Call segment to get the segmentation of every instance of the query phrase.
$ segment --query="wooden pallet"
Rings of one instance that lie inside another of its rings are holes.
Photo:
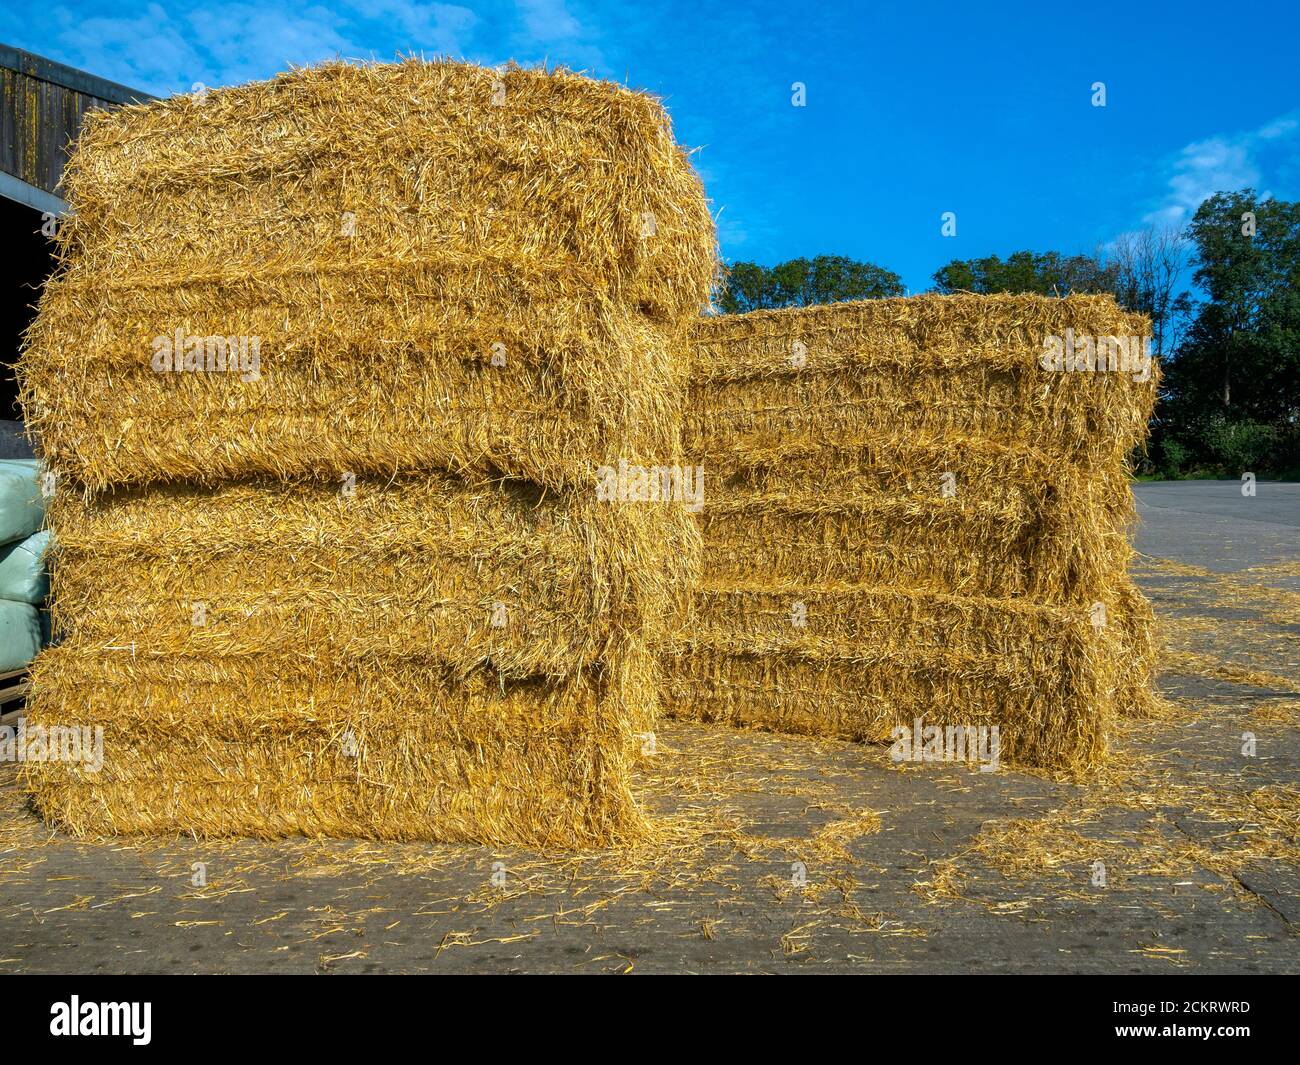
[[[11,705],[26,694],[29,686],[28,672],[27,668],[0,673],[0,724],[7,724],[12,719],[16,719],[22,712],[21,708]]]

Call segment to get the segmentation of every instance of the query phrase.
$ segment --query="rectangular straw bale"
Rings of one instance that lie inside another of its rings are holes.
[[[26,407],[33,412],[46,462],[93,487],[156,482],[213,483],[250,476],[333,476],[341,471],[374,475],[434,468],[505,474],[559,487],[590,486],[597,466],[626,455],[671,462],[680,450],[681,368],[662,331],[639,314],[605,306],[593,297],[519,308],[516,322],[499,323],[489,314],[442,311],[438,327],[392,316],[392,307],[454,300],[455,284],[399,292],[342,277],[337,285],[311,287],[308,325],[289,327],[284,304],[232,308],[227,289],[193,295],[185,288],[161,291],[117,332],[113,316],[129,299],[87,312],[94,324],[70,310],[56,280],[30,333],[22,367]],[[155,372],[150,339],[176,333],[190,337],[260,337],[260,376],[246,381],[242,372]],[[73,366],[62,353],[69,324],[81,321],[93,352]],[[354,299],[389,311],[386,325],[374,311],[350,327]],[[203,309],[192,313],[173,305],[197,299]]]
[[[206,482],[248,475],[319,475],[487,465],[549,484],[589,484],[595,466],[624,456],[668,462],[678,449],[680,363],[668,345],[707,299],[715,267],[716,237],[701,186],[657,101],[617,86],[565,73],[411,61],[393,65],[330,65],[247,86],[97,113],[86,124],[65,180],[73,215],[60,229],[60,272],[48,284],[21,363],[23,399],[48,461],[91,488],[161,480]],[[221,338],[257,338],[259,370],[164,370],[167,340],[178,336],[190,366]]]
[[[712,580],[776,579],[814,584],[841,581],[876,583],[901,580],[941,589],[996,594],[1022,589],[1028,584],[1022,549],[1032,530],[1033,515],[1023,498],[983,501],[961,496],[951,499],[931,498],[927,493],[909,497],[878,492],[843,498],[804,489],[801,493],[726,492],[715,491],[698,518],[705,545],[702,571]],[[972,542],[1005,564],[994,567],[968,549]]]
[[[1126,681],[1123,659],[1115,651],[1116,634],[1095,626],[1087,612],[1037,604],[1026,598],[997,599],[902,589],[853,585],[810,589],[705,588],[698,594],[694,623],[688,635],[675,642],[665,697],[669,713],[694,719],[858,740],[883,740],[896,725],[910,726],[917,717],[932,725],[999,725],[1002,756],[1026,764],[1066,766],[1094,762],[1104,751],[1108,707]]]
[[[667,620],[680,615],[699,539],[686,512],[611,507],[575,493],[547,492],[526,482],[407,476],[390,482],[362,478],[346,487],[316,481],[231,483],[215,488],[192,486],[126,490],[108,495],[58,494],[51,513],[59,533],[53,561],[53,619],[59,631],[106,645],[133,645],[146,655],[241,656],[313,647],[314,653],[344,662],[376,656],[404,657],[468,669],[489,663],[505,676],[568,676],[603,660],[628,640],[648,641]]]
[[[730,653],[720,647],[697,643],[676,657],[665,685],[665,706],[671,716],[695,721],[865,742],[886,742],[896,727],[910,728],[918,718],[927,726],[999,727],[1000,758],[1007,763],[1065,768],[1097,762],[1105,753],[1105,719],[1093,709],[1107,694],[1089,663],[1096,659],[1087,652],[1088,630],[1080,628],[1062,653],[1043,657],[1033,674],[1016,676],[1004,671],[950,668],[947,656],[895,658],[882,654],[865,658],[816,656],[793,653]]]
[[[778,581],[817,584],[828,582],[898,583],[940,591],[993,596],[1032,595],[1045,602],[1095,601],[1124,576],[1131,550],[1127,534],[1133,517],[1131,491],[1123,471],[1088,473],[1066,465],[1050,472],[1017,448],[1004,453],[995,471],[978,463],[968,468],[959,453],[948,454],[953,495],[945,495],[941,472],[901,451],[891,474],[845,475],[837,461],[848,452],[833,448],[825,457],[829,467],[821,477],[811,463],[794,472],[775,464],[764,471],[756,488],[754,470],[718,477],[699,520],[704,542],[703,572],[709,580],[743,580],[765,574]],[[715,451],[712,469],[729,464],[724,452]]]
[[[510,843],[541,848],[602,846],[636,838],[648,827],[629,790],[628,700],[647,698],[648,675],[628,660],[621,676],[606,668],[559,680],[536,677],[515,681],[482,669],[466,676],[410,659],[361,658],[344,667],[320,660],[309,645],[296,656],[263,654],[240,660],[131,655],[129,648],[86,647],[76,639],[45,652],[36,662],[27,728],[93,723],[104,728],[104,763],[97,773],[76,762],[29,763],[22,768],[35,805],[46,819],[80,836],[182,833],[198,837],[237,835],[271,838],[292,834]]]
[[[575,268],[622,304],[673,319],[695,315],[714,269],[713,229],[699,180],[674,139],[667,113],[652,96],[559,69],[487,68],[464,62],[410,60],[394,64],[329,63],[259,82],[89,116],[65,182],[97,259],[117,273],[183,281],[214,274],[244,276],[274,248],[273,274],[327,274],[331,267],[368,275],[427,265],[496,262],[528,291],[543,266],[565,274]],[[350,235],[339,226],[341,211],[353,212],[357,224]],[[143,193],[124,201],[123,182]],[[214,220],[220,223],[221,241],[209,239]]]
[[[990,500],[1045,484],[1059,468],[1059,460],[1031,445],[1003,443],[995,439],[941,433],[931,436],[885,432],[872,440],[857,443],[798,436],[788,433],[761,433],[724,440],[714,435],[691,443],[706,453],[713,446],[725,452],[728,494],[738,490],[796,493],[813,489],[826,496],[859,495],[873,490],[942,499],[942,474],[961,470],[960,493]]]
[[[687,446],[708,452],[715,441],[728,453],[736,442],[758,438],[800,446],[872,447],[887,437],[960,442],[970,437],[1005,446],[1022,446],[1091,470],[1120,460],[1145,437],[1145,417],[1154,401],[1157,373],[1140,383],[1124,372],[1049,372],[1040,364],[1047,336],[1146,337],[1150,326],[1144,317],[1121,311],[1110,297],[961,296],[921,296],[719,316],[701,320],[692,335],[692,388],[686,416]]]

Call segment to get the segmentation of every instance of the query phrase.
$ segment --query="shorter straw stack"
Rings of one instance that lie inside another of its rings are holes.
[[[1140,712],[1149,704],[1152,658],[1149,608],[1126,575],[1132,502],[1125,457],[1144,437],[1156,386],[1155,369],[1108,367],[1062,372],[1043,368],[1048,337],[1120,337],[1133,353],[1148,324],[1105,298],[981,297],[919,297],[712,318],[695,330],[686,448],[707,458],[712,486],[701,520],[705,556],[692,619],[670,642],[669,712],[677,716],[855,739],[884,739],[900,726],[999,726],[1002,756],[1028,764],[1065,767],[1090,764],[1104,751],[1106,721],[1116,712]]]

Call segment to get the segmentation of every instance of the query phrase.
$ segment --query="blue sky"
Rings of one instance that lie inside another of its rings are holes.
[[[1184,221],[1202,198],[1216,190],[1252,185],[1279,198],[1300,199],[1300,65],[1295,54],[1300,8],[1294,4],[1072,4],[725,2],[538,0],[425,4],[402,0],[324,0],[278,4],[181,0],[127,5],[97,1],[44,4],[0,0],[0,40],[157,94],[237,83],[330,57],[392,59],[399,53],[449,54],[489,64],[549,60],[650,91],[666,99],[680,141],[703,149],[695,156],[718,218],[724,258],[772,263],[797,255],[842,254],[894,268],[914,291],[929,287],[932,272],[949,260],[1026,248],[1090,251],[1145,223]],[[941,214],[957,214],[957,236],[941,237]],[[793,83],[806,85],[806,107],[791,106]],[[1106,107],[1091,104],[1096,81],[1106,83]]]

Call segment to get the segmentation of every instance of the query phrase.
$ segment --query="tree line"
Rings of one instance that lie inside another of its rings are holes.
[[[1161,359],[1165,372],[1149,445],[1134,461],[1140,472],[1169,477],[1211,475],[1236,477],[1248,470],[1259,475],[1300,479],[1300,203],[1258,197],[1254,189],[1217,193],[1204,201],[1185,228],[1153,228],[1125,235],[1091,254],[1022,250],[1007,256],[951,261],[933,274],[933,292],[1034,293],[1051,296],[1110,293],[1123,308],[1148,315],[1152,323],[1151,348]],[[765,265],[740,261],[731,267],[716,303],[722,313],[898,296],[906,292],[900,276],[883,267],[835,255]]]

